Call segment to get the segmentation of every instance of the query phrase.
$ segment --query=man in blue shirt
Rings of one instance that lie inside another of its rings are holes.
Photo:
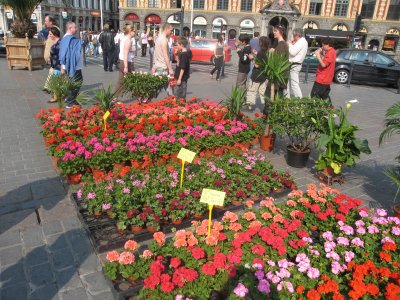
[[[70,92],[66,98],[66,108],[68,109],[75,105],[80,105],[76,100],[83,80],[82,71],[83,66],[82,49],[82,44],[80,39],[78,39],[74,36],[77,31],[77,25],[73,22],[69,21],[66,25],[67,30],[65,34],[60,43],[60,47],[59,58],[61,66],[61,74],[67,74],[71,78],[76,81],[80,83],[79,88],[75,89]]]

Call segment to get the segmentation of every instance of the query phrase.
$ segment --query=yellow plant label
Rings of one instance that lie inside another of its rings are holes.
[[[192,163],[193,160],[196,154],[196,153],[189,150],[185,148],[181,148],[181,149],[178,154],[177,158],[182,160],[183,161],[190,163]]]
[[[104,115],[103,114],[103,119],[105,123],[110,114],[110,111],[106,111]]]
[[[210,205],[224,206],[224,201],[226,194],[225,192],[209,189],[203,189],[202,192],[200,202],[209,204]]]

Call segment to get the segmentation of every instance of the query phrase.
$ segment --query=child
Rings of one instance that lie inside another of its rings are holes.
[[[177,41],[178,51],[178,55],[176,67],[174,77],[177,81],[177,85],[174,89],[174,94],[177,100],[182,99],[186,102],[187,82],[188,78],[189,80],[190,66],[190,57],[186,47],[188,42],[186,38],[182,37],[178,37]]]

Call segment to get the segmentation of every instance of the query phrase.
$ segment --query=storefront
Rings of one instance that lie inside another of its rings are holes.
[[[219,17],[215,19],[214,20],[212,24],[212,38],[217,39],[221,33],[224,33],[226,37],[226,31],[227,23],[225,19],[220,17]]]
[[[247,34],[251,36],[252,38],[254,35],[254,31],[255,25],[253,21],[249,19],[244,19],[240,24],[240,29],[239,34]]]
[[[386,51],[395,52],[399,41],[400,31],[399,29],[392,28],[388,30],[387,31],[384,37],[382,48],[382,50]]]
[[[146,17],[144,21],[146,32],[151,31],[155,32],[156,31],[160,31],[160,28],[161,20],[160,16],[153,14],[151,14]]]
[[[135,30],[140,30],[140,19],[138,15],[134,13],[130,13],[126,15],[124,19],[126,22],[124,23],[132,24],[134,26]]]
[[[207,31],[207,21],[204,17],[200,16],[197,16],[193,21],[193,31],[195,35],[195,37],[204,38],[206,37]]]

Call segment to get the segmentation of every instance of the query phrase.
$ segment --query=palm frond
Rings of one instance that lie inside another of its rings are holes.
[[[388,109],[385,116],[386,116],[384,123],[385,130],[384,128],[383,132],[380,135],[379,140],[379,144],[381,144],[385,139],[390,137],[395,134],[400,134],[400,101],[388,108]]]

